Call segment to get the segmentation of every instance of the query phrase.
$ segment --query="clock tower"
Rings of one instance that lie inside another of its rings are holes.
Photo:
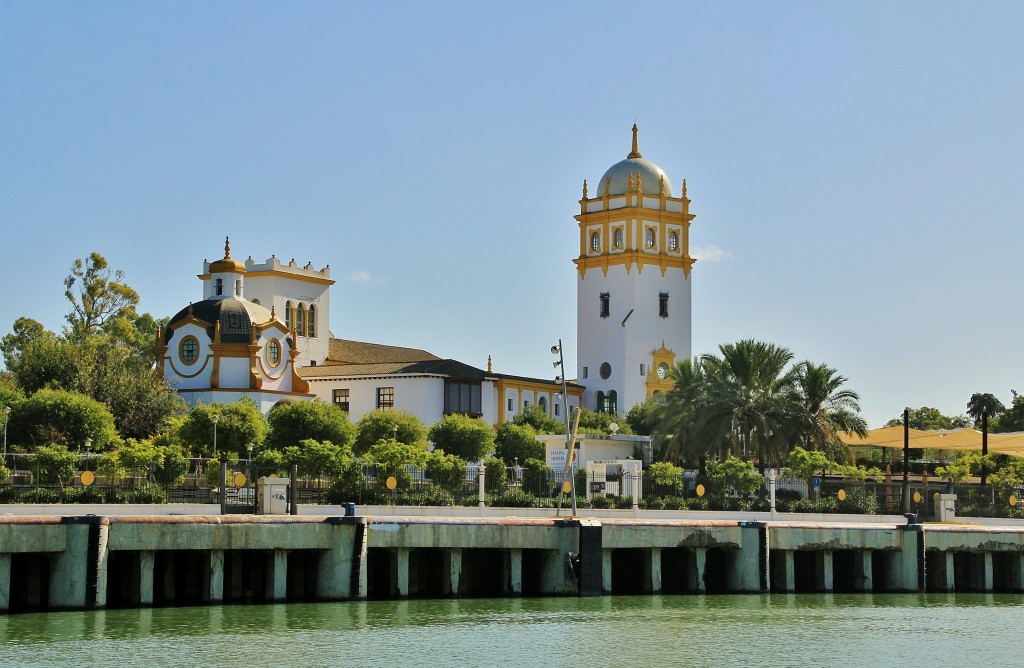
[[[584,181],[579,214],[575,216],[579,226],[579,255],[574,261],[577,267],[577,382],[586,387],[582,402],[586,409],[621,414],[657,393],[672,388],[665,374],[679,360],[691,355],[691,299],[690,272],[695,261],[689,254],[690,204],[684,179],[679,197],[675,197],[672,184],[662,168],[642,156],[638,149],[638,129],[634,124],[631,150],[625,159],[611,166],[596,185],[594,197],[590,197],[588,182]]]

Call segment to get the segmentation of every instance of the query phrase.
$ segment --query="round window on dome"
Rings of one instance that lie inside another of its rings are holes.
[[[189,335],[184,337],[179,345],[179,357],[182,362],[187,365],[192,365],[198,360],[199,352],[199,344],[198,340],[195,336]]]

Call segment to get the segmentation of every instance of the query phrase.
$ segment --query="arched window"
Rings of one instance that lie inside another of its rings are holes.
[[[678,235],[675,231],[671,231],[669,235],[668,240],[669,249],[673,252],[677,250],[678,244]]]
[[[215,281],[215,296],[223,296],[223,279],[218,277]]]
[[[591,236],[591,250],[594,252],[598,252],[600,249],[600,236],[597,232],[593,232]]]
[[[315,306],[311,305],[308,312],[307,333],[308,337],[316,337],[316,310]]]
[[[542,396],[538,398],[537,405],[542,409],[546,415],[548,413],[547,402],[546,397]]]
[[[306,320],[306,311],[303,305],[299,304],[295,314],[295,330],[299,336],[305,336],[306,334],[305,326]]]
[[[606,398],[606,408],[605,412],[611,414],[617,414],[617,394],[615,390],[611,390]]]
[[[623,244],[623,229],[619,228],[615,230],[614,237],[614,244],[616,248],[622,248]]]
[[[292,312],[293,308],[292,304],[289,300],[285,305],[285,324],[287,329],[291,331],[293,319]]]
[[[653,228],[648,228],[646,231],[646,244],[647,248],[654,248],[655,244],[655,233]]]
[[[596,394],[596,412],[603,412],[603,408],[605,404],[605,396],[603,391],[598,391]]]

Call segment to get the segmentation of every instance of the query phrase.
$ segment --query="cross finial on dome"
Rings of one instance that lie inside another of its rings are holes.
[[[628,159],[635,159],[643,158],[641,154],[638,150],[638,127],[634,122],[632,129],[632,150],[627,156]]]

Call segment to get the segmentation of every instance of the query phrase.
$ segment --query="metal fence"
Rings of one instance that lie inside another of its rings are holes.
[[[221,460],[195,457],[174,467],[149,463],[115,471],[105,470],[101,456],[84,453],[61,465],[42,461],[33,455],[9,454],[5,461],[10,475],[0,486],[0,503],[224,503],[228,512],[256,512],[258,507],[257,480],[263,477],[291,477],[289,468],[258,466],[246,459],[228,461],[225,479],[221,481]],[[298,504],[420,505],[429,506],[476,505],[480,502],[480,470],[471,464],[462,480],[433,481],[424,469],[409,467],[389,468],[379,464],[357,463],[330,473],[298,469],[293,494]],[[645,476],[622,473],[615,475],[578,472],[573,475],[578,507],[664,509],[769,511],[770,505],[768,485],[745,495],[693,470],[668,483],[656,483]],[[824,477],[812,480],[776,478],[776,511],[783,512],[901,514],[905,511],[899,478],[857,481]],[[485,505],[503,507],[553,507],[570,503],[564,491],[568,477],[563,470],[512,467],[496,471],[486,469],[482,480]],[[1024,490],[1001,490],[991,486],[961,485],[951,489],[957,496],[957,515],[967,517],[1024,517]],[[950,491],[947,484],[925,480],[911,480],[909,509],[923,519],[935,518],[937,493]]]

